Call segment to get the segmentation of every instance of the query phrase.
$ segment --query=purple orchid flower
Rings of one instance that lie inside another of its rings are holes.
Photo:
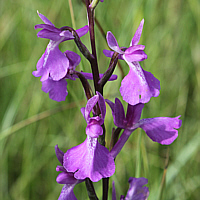
[[[133,37],[129,48],[120,48],[115,37],[114,36],[110,31],[107,33],[107,42],[109,47],[113,50],[119,53],[118,58],[121,59],[125,60],[129,66],[130,70],[127,76],[125,76],[121,83],[120,92],[123,98],[123,100],[132,105],[134,105],[138,103],[147,103],[150,99],[151,97],[155,97],[159,96],[160,84],[159,80],[154,77],[153,74],[142,69],[139,63],[139,61],[144,61],[142,60],[147,59],[147,56],[143,50],[144,50],[145,46],[143,45],[138,45],[142,32],[144,21],[144,19],[143,19],[135,33],[134,37]],[[114,51],[104,50],[103,53],[108,57],[112,57]]]
[[[69,61],[67,57],[59,50],[58,45],[62,42],[68,40],[74,39],[74,38],[71,32],[66,30],[62,31],[60,30],[62,29],[57,28],[43,15],[38,12],[39,17],[40,17],[45,24],[39,24],[35,26],[35,29],[42,28],[42,30],[38,32],[37,36],[43,38],[51,39],[50,40],[49,44],[48,44],[45,52],[39,60],[36,67],[37,69],[38,70],[33,72],[33,75],[37,77],[41,76],[41,80],[42,82],[49,79],[49,75],[53,81],[58,81],[65,77],[68,71],[69,67]],[[89,29],[87,25],[77,30],[76,31],[79,36],[80,37],[84,35],[88,32]]]
[[[103,134],[102,125],[104,121],[106,110],[105,102],[102,95],[97,92],[97,95],[93,96],[88,102],[85,108],[80,109],[86,120],[87,124],[86,132],[87,136],[86,140],[81,144],[70,149],[64,154],[63,167],[69,172],[73,172],[76,179],[81,179],[90,178],[91,181],[96,182],[103,178],[109,177],[113,175],[115,171],[115,165],[113,157],[110,154],[107,148],[101,145],[98,141],[98,136]],[[89,115],[92,110],[98,101],[101,112],[101,116],[91,117]]]
[[[97,91],[97,95],[94,96],[88,100],[86,107],[81,108],[81,111],[87,123],[86,132],[86,134],[90,136],[90,137],[97,138],[98,136],[103,134],[103,130],[101,126],[104,122],[104,120],[106,112],[106,108],[105,101],[102,95],[98,92]],[[98,116],[90,117],[90,114],[92,110],[97,103],[98,102],[101,113],[101,116]]]
[[[148,187],[144,186],[144,185],[148,183],[148,179],[142,177],[140,178],[136,178],[130,177],[129,180],[129,186],[130,184],[126,197],[122,195],[121,194],[120,200],[147,200],[148,196],[149,196],[149,192]],[[114,181],[113,182],[112,186],[113,184],[112,200],[116,200],[116,195]]]
[[[111,108],[114,120],[114,124],[120,128],[124,129],[124,131],[121,136],[120,138],[111,151],[111,155],[115,158],[118,154],[133,131],[139,127],[143,129],[146,133],[150,139],[163,145],[168,145],[172,143],[178,136],[178,131],[175,129],[179,129],[181,126],[182,121],[178,118],[181,116],[178,116],[174,118],[165,117],[161,117],[142,119],[140,120],[142,110],[144,106],[144,104],[140,103],[133,106],[133,105],[128,104],[126,117],[125,114],[124,109],[122,104],[118,98],[116,98],[114,103],[108,100],[106,100],[110,107]]]
[[[59,200],[77,200],[77,199],[74,194],[73,190],[76,184],[83,182],[83,180],[78,180],[75,178],[74,177],[74,173],[68,172],[66,170],[63,166],[63,159],[64,154],[58,147],[58,145],[56,145],[55,148],[56,155],[58,160],[61,164],[62,166],[57,166],[56,171],[62,171],[57,177],[56,181],[60,184],[65,184],[62,189],[61,193],[58,199]]]
[[[68,95],[67,88],[67,81],[64,79],[68,79],[75,80],[74,72],[77,65],[80,63],[81,59],[79,55],[71,51],[68,50],[64,52],[65,57],[67,58],[69,63],[67,71],[67,73],[64,78],[61,79],[57,81],[53,80],[52,77],[50,77],[46,80],[42,82],[42,90],[47,93],[49,93],[49,97],[53,100],[60,102],[60,101],[64,101],[67,95]]]

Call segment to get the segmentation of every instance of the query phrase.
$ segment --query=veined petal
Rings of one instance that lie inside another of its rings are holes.
[[[99,96],[98,95],[94,95],[93,97],[89,99],[86,105],[85,110],[85,118],[88,124],[90,116],[90,112],[91,112],[94,106],[95,106],[99,99]]]
[[[49,70],[50,76],[51,76],[53,80],[57,81],[63,78],[64,78],[67,73],[69,66],[69,61],[67,57],[59,50],[58,46],[53,47],[53,45],[49,46],[49,44],[47,48],[47,53],[45,58],[44,61],[43,67],[47,67]]]
[[[54,26],[54,24],[47,18],[42,14],[38,12],[40,11],[37,11],[37,13],[41,19],[45,24],[50,24],[48,25]]]
[[[68,59],[69,61],[69,68],[75,70],[75,67],[80,63],[81,59],[81,57],[79,55],[72,51],[67,50],[67,51],[64,52],[64,53]]]
[[[150,99],[152,97],[158,97],[160,88],[160,84],[159,80],[154,77],[151,73],[146,71],[142,69],[138,62],[135,62],[131,63],[127,61],[125,61],[129,64],[130,70],[127,76],[123,79],[121,83],[120,92],[123,98],[123,100],[132,105],[134,105],[140,103],[147,103]]]
[[[61,40],[62,37],[58,34],[60,33],[53,32],[46,29],[43,29],[37,33],[37,36],[41,38],[45,38],[48,39],[55,41],[57,41]]]
[[[89,28],[87,24],[86,26],[85,26],[81,28],[76,30],[77,33],[79,37],[81,37],[86,34],[89,30]]]
[[[113,180],[112,185],[112,200],[118,200],[116,199],[116,195],[115,184]]]
[[[124,59],[127,60],[129,62],[137,62],[142,61],[146,59],[147,59],[147,57],[146,53],[142,50],[138,50],[129,54],[125,54],[122,56],[126,58]]]
[[[149,191],[147,187],[143,187],[144,185],[148,183],[148,179],[142,177],[140,178],[136,178],[130,177],[129,180],[129,185],[130,183],[129,189],[125,198],[125,200],[147,200],[147,199],[149,195]]]
[[[102,95],[100,95],[102,94],[97,91],[98,92],[96,92],[98,96],[99,94],[99,101],[98,102],[101,113],[101,116],[103,120],[104,120],[106,113],[106,108],[105,101]]]
[[[114,112],[114,124],[119,127],[121,128],[125,128],[126,123],[125,120],[126,120],[125,118],[125,114],[124,109],[122,104],[118,98],[115,99]]]
[[[50,25],[46,24],[37,24],[37,26],[36,24],[34,28],[36,29],[40,29],[40,28],[44,29],[57,33],[61,33],[61,30],[60,29]]]
[[[74,37],[70,31],[66,30],[62,31],[60,34],[60,36],[65,37],[65,40],[69,40],[74,39]]]
[[[139,121],[139,125],[154,142],[157,142],[164,145],[168,145],[172,143],[178,136],[178,132],[176,129],[180,128],[181,126],[182,121],[178,118],[181,116],[179,116],[174,118],[165,117],[161,117],[153,118],[143,119]]]
[[[136,51],[139,50],[144,50],[145,48],[145,46],[143,45],[133,45],[135,46],[131,46],[125,50],[125,54],[131,54]]]
[[[111,58],[113,56],[114,52],[109,50],[104,49],[103,52],[106,57],[110,57]]]
[[[60,81],[55,81],[51,79],[48,79],[42,82],[42,90],[47,93],[49,93],[50,100],[51,99],[59,102],[61,101],[65,101],[66,96],[68,95],[67,88],[67,81],[64,79],[58,80]]]
[[[134,35],[131,42],[130,46],[137,45],[140,39],[142,33],[144,21],[144,19],[141,20],[143,21],[141,21],[139,26]]]
[[[68,172],[74,172],[74,177],[78,179],[81,179],[90,178],[91,181],[96,182],[103,178],[109,177],[113,175],[115,168],[114,160],[110,154],[107,148],[99,144],[97,138],[92,138],[89,136],[87,136],[87,139],[81,144],[68,150],[65,154],[64,157],[64,164],[63,164],[65,168]]]
[[[120,54],[124,54],[124,53],[120,48],[117,42],[117,41],[114,36],[109,30],[107,33],[107,37],[106,35],[108,45],[111,49],[119,53]]]
[[[58,199],[59,200],[77,200],[77,199],[74,194],[73,190],[76,184],[67,184],[63,186],[62,190]]]
[[[93,123],[91,123],[87,125],[86,130],[86,134],[93,138],[97,138],[101,135],[103,134],[103,130],[100,124],[94,120],[91,120],[95,122]]]
[[[126,114],[127,126],[129,127],[133,125],[139,121],[141,116],[142,110],[144,108],[144,104],[140,103],[139,104],[133,105],[128,104],[127,112]]]
[[[61,151],[58,147],[58,145],[56,145],[55,148],[55,152],[58,160],[61,164],[62,166],[63,164],[63,160],[64,152]]]
[[[92,73],[81,72],[82,76],[83,74],[85,78],[91,80],[93,80],[93,76]],[[112,75],[108,81],[113,81],[117,79],[117,75]],[[103,76],[103,74],[99,74],[100,78],[100,80]],[[78,79],[78,76],[77,77]]]
[[[114,53],[113,51],[108,50],[104,49],[103,52],[106,57],[108,57],[112,58],[112,57]],[[123,55],[124,54],[119,54],[118,57],[118,59],[124,60]]]

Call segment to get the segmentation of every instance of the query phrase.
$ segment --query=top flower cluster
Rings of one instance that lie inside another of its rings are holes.
[[[35,29],[42,28],[42,30],[38,32],[37,36],[43,38],[51,39],[50,40],[45,52],[39,60],[37,64],[37,71],[33,71],[33,75],[37,77],[41,76],[42,90],[47,93],[49,92],[50,98],[57,101],[64,101],[68,93],[67,90],[67,83],[65,79],[75,80],[77,77],[75,69],[78,64],[80,63],[81,59],[79,55],[73,52],[68,50],[63,53],[59,50],[59,44],[65,41],[74,39],[74,35],[69,30],[65,30],[57,28],[43,15],[38,12],[39,17],[42,19],[45,24],[39,24],[35,26]],[[125,60],[129,67],[129,72],[124,78],[121,83],[120,92],[123,98],[123,100],[132,105],[140,103],[147,103],[151,97],[155,97],[159,96],[160,84],[159,80],[154,77],[150,72],[146,71],[140,66],[139,61],[147,60],[147,55],[144,51],[145,45],[138,45],[142,32],[144,20],[142,20],[131,41],[129,48],[123,47],[120,48],[113,34],[109,31],[107,34],[107,41],[108,45],[113,51],[108,50],[104,50],[103,53],[108,57],[112,57],[115,51],[118,55],[118,59]],[[84,35],[88,32],[88,25],[76,30],[78,37],[82,37]],[[86,79],[93,79],[92,74],[80,72],[85,76]],[[118,77],[113,74],[109,80],[114,80]],[[100,78],[104,75],[100,74]]]

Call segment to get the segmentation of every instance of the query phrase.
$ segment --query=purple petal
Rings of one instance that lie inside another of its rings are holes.
[[[109,50],[104,49],[103,52],[106,57],[110,57],[111,58],[113,56],[114,52]],[[120,54],[118,55],[118,59],[124,60],[123,56],[124,55]]]
[[[114,36],[109,30],[107,33],[107,37],[106,35],[108,45],[111,49],[119,53],[120,54],[124,54],[124,53],[120,48],[117,42],[117,41]]]
[[[62,166],[63,164],[63,158],[64,154],[58,147],[58,145],[56,145],[55,148],[55,152],[58,160],[61,164]]]
[[[130,70],[127,76],[123,79],[121,83],[120,92],[123,98],[123,100],[132,105],[134,105],[140,103],[147,103],[150,99],[152,97],[158,97],[160,88],[160,84],[159,80],[154,77],[151,73],[146,71],[142,69],[138,62],[130,63],[128,62],[130,69]]]
[[[103,52],[106,57],[110,57],[111,58],[113,56],[114,52],[109,50],[104,49]]]
[[[147,199],[149,195],[149,191],[147,187],[144,187],[142,186],[148,183],[148,180],[147,179],[142,177],[143,178],[136,178],[130,177],[129,180],[129,185],[130,183],[129,189],[125,198],[125,200],[145,200]]]
[[[99,144],[97,138],[92,138],[89,136],[87,136],[87,139],[81,144],[68,150],[65,154],[64,157],[64,166],[66,170],[70,172],[74,172],[74,177],[78,179],[82,179],[89,178],[92,182],[96,182],[103,178],[109,177],[112,176],[115,170],[115,166],[113,157],[111,157],[107,148]]]
[[[59,50],[58,46],[56,46],[52,51],[50,48],[50,52],[48,56],[46,61],[46,65],[48,65],[49,71],[51,76],[53,80],[57,81],[63,78],[67,73],[69,65],[69,61],[63,53]]]
[[[35,77],[39,77],[42,76],[41,80],[42,79],[43,80],[47,80],[49,77],[49,72],[48,68],[44,68],[43,66],[44,60],[46,56],[46,50],[45,52],[41,57],[38,62],[36,66],[37,70],[38,71],[33,71],[32,73]]]
[[[63,78],[64,78],[67,73],[69,65],[69,61],[67,57],[59,50],[58,45],[59,43],[51,40],[48,45],[45,52],[40,59],[37,64],[37,74],[35,71],[34,75],[37,76],[39,75],[43,77],[41,77],[41,81],[46,81],[44,80],[48,79],[50,73],[50,77],[55,81],[57,81]]]
[[[126,124],[126,120],[123,106],[119,99],[117,97],[115,100],[115,104],[109,100],[107,99],[105,100],[106,102],[110,107],[111,108],[114,122],[115,125],[121,128],[125,128]]]
[[[138,50],[144,50],[145,48],[145,46],[143,45],[134,45],[136,46],[131,46],[125,50],[125,54],[130,54]]]
[[[107,99],[105,100],[106,102],[110,107],[112,111],[112,115],[114,116],[114,112],[115,104],[111,101]]]
[[[93,119],[90,119],[90,123],[87,125],[86,130],[86,134],[93,138],[97,138],[100,136],[98,135],[102,135],[103,134],[103,130],[100,124],[101,123],[97,123],[99,122]],[[102,120],[101,120],[102,122],[104,121]],[[97,117],[99,118],[98,115]]]
[[[65,79],[61,79],[60,81],[54,81],[50,79],[48,79],[42,82],[42,90],[47,93],[49,93],[49,97],[53,100],[60,102],[61,101],[65,101],[66,96],[68,95],[67,88],[67,83]]]
[[[105,101],[102,95],[97,91],[97,95],[99,95],[99,101],[98,102],[101,113],[102,120],[103,118],[104,120],[106,113],[106,106]]]
[[[114,124],[119,127],[121,128],[125,128],[126,122],[124,109],[122,104],[118,98],[115,99],[114,114]]]
[[[142,61],[146,59],[147,59],[147,57],[146,53],[142,50],[138,50],[129,54],[124,53],[126,54],[124,54],[125,58],[125,60],[127,60],[129,62]]]
[[[115,184],[113,180],[112,185],[112,200],[118,200],[116,199],[116,195]]]
[[[139,121],[139,125],[154,142],[157,142],[164,145],[168,145],[172,143],[177,137],[178,136],[178,132],[176,129],[180,128],[181,126],[182,121],[178,118],[181,116],[179,116],[175,118],[163,117],[151,118],[147,119],[143,119]]]
[[[60,29],[50,25],[46,24],[37,24],[37,26],[36,24],[34,28],[37,29],[44,29],[60,34],[61,32],[61,30]]]
[[[94,95],[93,97],[89,99],[86,105],[85,112],[85,118],[88,124],[90,116],[90,112],[91,112],[94,106],[95,106],[99,99],[99,96],[98,95]]]
[[[37,36],[41,38],[45,38],[48,39],[55,41],[57,41],[61,40],[62,37],[58,34],[60,33],[53,32],[46,29],[43,29],[37,33]]]
[[[74,177],[74,173],[68,172],[63,172],[61,173],[57,176],[56,181],[60,184],[74,184],[78,182],[79,181],[75,178]]]
[[[66,30],[64,32],[63,30],[60,34],[60,36],[65,37],[65,40],[69,40],[74,39],[74,37],[70,31]]]
[[[67,50],[67,51],[64,52],[64,53],[68,59],[69,61],[69,67],[71,70],[75,70],[76,66],[80,63],[81,59],[81,57],[79,55],[72,51]]]
[[[132,37],[131,45],[129,46],[137,45],[140,39],[142,32],[144,22],[144,18],[140,23],[140,24],[134,35],[133,39]]]
[[[59,164],[56,168],[56,171],[59,171],[66,172],[65,168],[63,166],[59,166]]]
[[[81,72],[82,76],[83,74],[85,78],[91,80],[93,80],[93,76],[92,73]],[[108,81],[112,81],[117,79],[117,75],[112,75]],[[100,80],[103,76],[103,74],[99,74],[100,78]],[[78,79],[78,76],[77,77]]]
[[[38,12],[40,11],[37,11],[38,14],[41,19],[45,24],[50,24],[48,25],[54,26],[54,24],[47,18],[42,14]]]
[[[129,126],[129,127],[133,125],[139,121],[140,119],[142,110],[144,106],[145,105],[140,103],[135,105],[134,106],[129,104],[128,105],[126,117],[127,122],[127,126]]]
[[[81,28],[76,30],[77,33],[79,37],[81,37],[86,34],[89,30],[89,28],[87,24],[86,26],[85,26]]]
[[[77,199],[74,194],[73,190],[75,186],[75,184],[66,184],[68,185],[64,185],[61,192],[59,197],[58,200],[77,200]]]

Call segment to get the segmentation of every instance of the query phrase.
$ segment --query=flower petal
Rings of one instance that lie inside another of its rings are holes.
[[[90,123],[87,125],[86,130],[86,134],[93,138],[97,138],[100,136],[98,135],[102,135],[103,134],[103,130],[101,126],[98,122],[98,121],[91,119],[90,118]],[[103,120],[102,121],[103,123]]]
[[[141,116],[142,110],[144,108],[144,104],[141,103],[134,105],[135,106],[128,104],[127,112],[126,116],[127,124],[128,127],[132,126],[139,121]]]
[[[89,136],[87,136],[87,139],[81,144],[68,150],[65,154],[64,157],[64,164],[63,164],[66,170],[70,172],[74,172],[74,177],[78,179],[82,179],[89,178],[92,182],[96,182],[103,178],[109,177],[113,175],[115,168],[114,160],[109,153],[108,149],[105,147],[99,144],[97,138],[92,138]]]
[[[112,200],[118,200],[116,199],[116,195],[115,184],[113,180],[112,185]]]
[[[140,39],[142,32],[144,21],[144,19],[141,20],[143,21],[141,21],[139,26],[134,35],[131,42],[130,46],[137,45]]]
[[[74,173],[68,172],[63,172],[59,174],[56,179],[57,183],[62,184],[72,184],[77,183],[77,179],[74,178]]]
[[[66,96],[68,95],[67,88],[67,83],[65,79],[61,79],[60,81],[53,81],[52,79],[48,79],[42,82],[42,90],[47,93],[49,93],[49,97],[53,100],[60,102],[61,101],[65,101]]]
[[[134,105],[140,103],[147,103],[150,99],[152,97],[158,97],[160,88],[160,84],[159,80],[154,77],[151,73],[146,71],[142,69],[138,62],[135,62],[131,63],[127,61],[125,61],[129,64],[130,70],[127,76],[125,76],[121,83],[120,92],[123,98],[123,100],[132,105]]]
[[[157,142],[164,145],[168,145],[172,143],[177,137],[178,135],[178,131],[174,129],[177,129],[181,127],[181,125],[182,121],[178,118],[180,117],[180,116],[173,118],[165,117],[161,117],[153,118],[143,119],[139,121],[139,125],[154,142]]]
[[[107,37],[106,35],[108,45],[111,49],[119,53],[120,54],[124,54],[124,53],[120,48],[117,42],[117,41],[114,36],[109,30],[107,33]]]
[[[81,37],[86,34],[89,30],[89,28],[87,24],[86,26],[85,26],[81,28],[76,30],[77,33],[79,37]]]
[[[81,72],[82,76],[83,74],[85,78],[91,80],[93,80],[93,76],[92,73]],[[117,79],[117,75],[112,75],[108,81],[113,81]],[[99,74],[101,80],[101,78],[102,78],[104,74]],[[78,79],[78,76],[77,77]]]
[[[73,190],[75,186],[75,184],[66,184],[68,185],[64,185],[61,192],[59,197],[58,200],[77,200],[77,199],[74,194]]]
[[[37,36],[41,38],[44,38],[49,39],[54,41],[58,41],[61,40],[61,35],[60,37],[59,33],[53,32],[46,29],[43,29],[37,33]]]
[[[60,34],[60,36],[65,37],[65,40],[69,40],[74,39],[74,37],[70,31],[66,30],[62,31]]]
[[[67,51],[64,52],[65,56],[68,58],[69,62],[69,67],[71,70],[75,70],[75,67],[80,63],[81,59],[81,57],[79,55],[72,51],[67,50]]]
[[[129,189],[125,198],[125,200],[145,200],[147,199],[149,195],[149,191],[147,187],[144,187],[142,186],[148,183],[148,179],[142,177],[140,178],[136,178],[130,177],[129,180],[129,185],[130,183]]]
[[[90,114],[90,113],[92,110],[94,106],[95,106],[99,99],[99,96],[98,95],[94,95],[93,97],[89,99],[86,105],[85,112],[85,116],[87,123],[89,122]]]
[[[102,94],[97,91],[97,95],[99,95],[99,99],[98,102],[101,113],[101,116],[103,120],[104,120],[106,113],[106,106],[105,101],[102,95],[100,95]]]
[[[133,52],[129,54],[124,53],[126,54],[124,55],[126,59],[124,60],[127,60],[129,62],[133,62],[138,61],[136,62],[142,61],[146,59],[147,59],[147,57],[146,53],[142,50],[138,50]]]
[[[58,147],[58,145],[56,145],[55,148],[55,152],[58,160],[61,164],[62,166],[63,164],[63,158],[64,154]]]
[[[45,24],[50,24],[48,25],[54,26],[54,24],[47,18],[42,14],[38,12],[40,11],[37,11],[37,13],[41,19]]]

